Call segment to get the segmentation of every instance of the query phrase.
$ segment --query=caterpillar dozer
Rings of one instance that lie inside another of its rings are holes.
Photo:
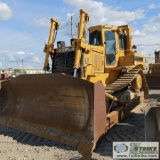
[[[150,107],[146,108],[145,113],[145,123],[146,125],[145,130],[146,136],[145,136],[146,141],[159,141],[160,143],[160,96],[159,99],[155,105],[154,107]],[[149,69],[147,74],[145,74],[145,75],[147,82],[149,88],[152,89],[160,89],[160,51],[155,51],[155,63],[153,63],[149,64]]]
[[[146,108],[145,113],[145,140],[148,141],[156,141],[160,142],[160,103],[158,102],[157,101],[157,106]]]
[[[145,74],[146,79],[148,84],[148,87],[151,89],[160,89],[160,51],[155,51],[155,63],[153,63],[149,64],[149,69],[147,74]]]
[[[95,148],[98,141],[113,125],[129,114],[132,109],[148,98],[148,88],[145,77],[143,73],[145,69],[146,65],[143,61],[145,56],[133,51],[132,44],[131,27],[127,25],[120,26],[98,25],[89,28],[89,43],[86,42],[85,33],[86,25],[89,20],[89,14],[81,8],[80,13],[80,21],[78,27],[78,37],[75,39],[71,39],[71,45],[66,46],[64,41],[57,41],[57,49],[54,45],[56,35],[59,28],[59,23],[57,19],[51,19],[51,25],[48,42],[44,48],[45,55],[44,70],[50,70],[49,62],[51,62],[51,67],[52,73],[48,74],[22,75],[12,79],[1,82],[0,99],[0,124],[40,136],[46,138],[76,147],[78,151],[86,160],[91,158],[92,152]]]

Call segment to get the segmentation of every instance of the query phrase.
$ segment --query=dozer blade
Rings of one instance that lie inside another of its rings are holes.
[[[160,142],[160,107],[149,107],[151,108],[147,108],[145,112],[145,127],[146,141],[156,141]]]
[[[104,89],[103,85],[99,82],[94,84],[90,82],[80,79],[60,74],[39,74],[37,75],[21,75],[16,78],[7,81],[1,82],[0,99],[0,124],[19,130],[20,130],[37,135],[46,138],[66,144],[77,147],[78,152],[86,159],[91,159],[91,154],[96,145],[96,143],[101,136],[105,133],[106,121],[106,109]]]
[[[149,89],[160,89],[160,74],[146,74],[145,77],[147,81]]]

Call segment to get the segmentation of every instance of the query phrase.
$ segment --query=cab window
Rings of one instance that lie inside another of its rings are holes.
[[[116,63],[116,49],[115,44],[116,46],[115,36],[115,32],[111,31],[107,31],[105,32],[106,46],[106,64],[109,66],[114,66]]]
[[[96,30],[97,31],[95,31],[91,33],[90,34],[90,40],[89,40],[91,45],[95,45],[98,46],[102,45],[102,43],[101,32]]]
[[[119,41],[119,49],[124,50],[125,50],[127,45],[126,42],[126,36],[123,34],[119,33],[118,35]]]

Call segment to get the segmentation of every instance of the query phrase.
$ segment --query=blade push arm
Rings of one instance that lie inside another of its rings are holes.
[[[58,30],[59,26],[59,23],[57,19],[53,19],[52,17],[51,22],[51,24],[49,37],[48,40],[48,44],[45,44],[44,51],[46,53],[44,65],[43,70],[47,70],[49,61],[49,55],[52,53],[54,53],[54,43],[53,45],[55,38],[54,39],[55,35],[55,31]]]
[[[84,36],[85,32],[86,24],[89,20],[89,16],[87,12],[85,10],[81,9],[80,12],[80,21],[78,29],[78,36],[76,48],[75,59],[74,64],[74,68],[73,66],[74,70],[74,77],[76,77],[76,74],[77,70],[80,66],[80,61],[81,57],[82,49],[80,45],[82,42],[85,43],[85,39]]]

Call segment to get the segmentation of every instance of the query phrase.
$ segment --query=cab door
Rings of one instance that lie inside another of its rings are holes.
[[[105,30],[105,35],[106,49],[106,65],[109,66],[115,66],[116,64],[116,42],[115,33],[116,32],[112,31],[107,30],[106,32]]]

